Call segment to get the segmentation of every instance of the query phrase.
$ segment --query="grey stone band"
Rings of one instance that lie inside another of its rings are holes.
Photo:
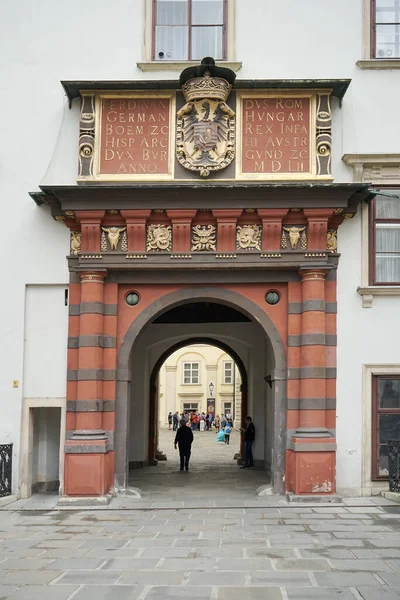
[[[108,448],[108,444],[104,445],[88,444],[82,444],[70,445],[66,444],[64,449],[66,454],[82,454],[103,453],[107,453],[111,450]]]
[[[288,347],[297,347],[313,345],[337,346],[337,335],[327,335],[320,333],[315,334],[289,335],[288,338]]]
[[[292,380],[305,379],[332,379],[336,378],[336,368],[328,367],[304,367],[300,368],[288,368],[288,379]]]
[[[293,446],[295,443],[301,451],[302,447],[306,448],[307,444],[297,444],[293,437],[320,439],[322,441],[313,443],[310,451],[321,451],[321,447],[325,444],[333,445],[336,450],[336,444],[330,440],[332,438],[336,438],[336,429],[314,428],[300,428],[296,429],[287,429],[287,441],[286,448],[294,450]]]
[[[329,409],[336,409],[336,398],[289,398],[287,401],[287,405],[288,409],[297,410]]]
[[[117,338],[113,336],[107,336],[98,334],[100,335],[86,335],[75,337],[68,337],[68,348],[75,349],[82,347],[92,347],[111,348],[115,348],[117,343]]]
[[[116,380],[119,381],[126,381],[130,382],[131,380],[131,370],[129,369],[118,369],[116,373]]]
[[[312,311],[319,311],[329,313],[337,313],[337,302],[326,302],[322,300],[306,300],[308,301],[289,303],[288,306],[288,314],[301,314],[305,312]]]
[[[112,369],[81,369],[77,370],[67,370],[67,381],[111,381],[115,380],[116,371]]]
[[[336,451],[337,447],[337,444],[328,442],[307,444],[296,443],[295,441],[291,441],[288,448],[296,452],[306,451],[307,452],[313,452]]]
[[[118,308],[116,304],[105,304],[101,302],[84,302],[80,304],[69,304],[69,316],[78,316],[84,314],[98,314],[108,316],[117,316],[117,308]]]
[[[85,431],[66,431],[66,441],[71,440],[77,440],[75,441],[83,440],[87,441],[92,440],[93,443],[89,444],[80,444],[70,445],[66,444],[64,448],[66,453],[77,454],[102,453],[107,453],[110,451],[114,450],[114,431],[108,430],[89,430]],[[105,444],[95,444],[99,440],[107,440]]]
[[[115,409],[115,401],[111,400],[95,399],[88,400],[67,400],[67,412],[113,412]]]

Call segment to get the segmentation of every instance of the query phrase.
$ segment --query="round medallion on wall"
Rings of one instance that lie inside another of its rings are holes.
[[[265,299],[268,304],[273,305],[277,305],[280,300],[280,295],[277,291],[273,290],[269,290],[265,295]]]
[[[130,306],[135,306],[139,303],[140,299],[140,297],[138,293],[134,292],[130,292],[126,295],[125,299],[126,303]]]

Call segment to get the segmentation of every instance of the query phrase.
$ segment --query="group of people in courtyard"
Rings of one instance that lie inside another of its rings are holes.
[[[168,418],[170,430],[170,414],[172,418],[173,428],[176,433],[174,444],[175,450],[179,446],[180,462],[180,471],[189,470],[189,464],[191,453],[191,448],[194,438],[193,431],[197,430],[204,431],[205,421],[209,421],[208,429],[210,430],[213,426],[217,429],[219,436],[222,432],[225,444],[229,444],[231,431],[233,426],[231,415],[222,415],[220,419],[217,414],[214,420],[210,412],[211,419],[209,420],[203,412],[199,417],[198,413],[194,413],[186,418],[185,413],[180,416],[178,410],[173,416],[170,412]],[[245,447],[245,452],[244,463],[240,468],[250,468],[254,466],[252,450],[252,446],[255,439],[255,427],[251,417],[247,416],[245,419],[245,427],[239,429],[244,437]],[[203,421],[203,427],[200,426]]]
[[[200,413],[197,411],[185,411],[180,414],[177,410],[175,413],[169,412],[168,417],[168,428],[176,431],[181,420],[185,420],[186,425],[190,427],[193,431],[197,430],[202,431],[210,431],[214,430],[217,434],[220,430],[224,430],[228,424],[232,429],[233,425],[232,413],[228,412],[224,415],[214,415],[214,413],[209,411],[207,415],[205,412]]]

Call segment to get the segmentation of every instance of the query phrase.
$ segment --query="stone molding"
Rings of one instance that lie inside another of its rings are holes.
[[[375,185],[400,185],[400,154],[345,154],[341,157],[345,164],[353,168],[353,176],[354,182],[371,183]]]
[[[199,61],[143,61],[141,62],[137,62],[136,64],[139,69],[144,72],[175,71],[181,72],[184,68],[192,66],[198,66]],[[216,65],[225,67],[237,72],[242,68],[242,62],[236,61],[217,61]]]
[[[400,59],[382,59],[373,58],[369,59],[362,59],[356,62],[357,66],[362,69],[387,70],[395,70],[400,69]]]
[[[383,296],[387,297],[394,296],[400,296],[400,286],[367,286],[363,287],[359,286],[357,289],[357,293],[362,297],[362,304],[363,308],[371,308],[375,296]]]

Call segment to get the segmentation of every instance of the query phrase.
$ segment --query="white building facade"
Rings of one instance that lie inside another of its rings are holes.
[[[67,371],[81,368],[71,363],[71,310],[74,291],[66,257],[70,252],[70,233],[65,225],[67,208],[53,218],[49,204],[36,205],[28,193],[46,194],[61,186],[83,188],[88,185],[78,180],[78,145],[82,99],[59,81],[70,82],[97,82],[121,82],[112,89],[125,91],[124,82],[156,86],[159,81],[170,81],[173,88],[184,68],[212,55],[236,74],[237,81],[276,81],[279,88],[291,81],[314,90],[316,81],[333,80],[346,91],[332,98],[331,174],[334,184],[369,184],[372,194],[366,193],[356,210],[340,224],[337,236],[337,333],[337,358],[327,350],[327,368],[336,368],[336,393],[328,394],[329,427],[335,440],[337,492],[344,495],[372,495],[388,488],[386,439],[400,439],[400,361],[398,348],[400,287],[400,122],[398,107],[400,56],[400,0],[363,0],[327,2],[276,0],[181,1],[121,0],[115,4],[99,0],[95,5],[72,0],[67,3],[20,0],[5,7],[0,23],[1,67],[0,187],[6,226],[2,227],[5,255],[1,301],[0,445],[12,445],[12,492],[26,498],[34,490],[59,488],[65,495],[64,462],[69,459],[69,473],[78,464],[75,453],[65,450],[66,431],[113,431],[113,412],[104,409],[109,388],[103,384],[103,420],[96,426],[92,410],[67,409],[68,394],[75,383],[66,376]],[[266,415],[256,405],[256,394],[269,399],[268,369],[264,369],[249,399],[249,410],[259,411],[266,420],[265,446],[260,452],[260,461],[274,455],[274,438]],[[249,350],[253,333],[242,334],[240,322],[231,347],[237,350],[249,372],[258,364]],[[168,368],[199,361],[174,345],[161,384],[166,391],[171,383]],[[208,340],[213,329],[228,346],[233,329],[218,325],[206,331],[200,323],[189,338]],[[148,441],[131,440],[129,461],[145,463]],[[167,352],[168,346],[157,333],[166,325],[158,325],[146,343]],[[111,467],[105,466],[104,484],[88,495],[100,494],[114,486]],[[112,447],[112,434],[103,438],[96,439],[99,461],[104,461],[100,445]],[[125,317],[119,312],[114,333],[102,331],[119,339]],[[155,352],[145,359],[148,370],[159,360]],[[149,410],[144,402],[138,413],[147,424]],[[257,337],[258,357],[269,354]],[[98,273],[102,265],[89,261],[91,270]],[[309,181],[301,177],[288,180],[293,185]],[[180,332],[174,332],[174,344],[184,340]],[[273,176],[264,175],[263,183],[277,182]],[[82,369],[90,367],[81,351]],[[113,211],[113,204],[102,205],[104,210]],[[183,22],[190,8],[191,23]],[[210,370],[203,374],[209,387]],[[226,360],[222,353],[211,362]],[[272,389],[280,379],[272,376]],[[173,408],[168,399],[164,412]],[[128,284],[135,289],[134,274]],[[123,420],[117,409],[115,420]],[[144,178],[146,186],[155,181]],[[118,181],[113,192],[118,197]],[[248,209],[253,210],[250,194]]]

